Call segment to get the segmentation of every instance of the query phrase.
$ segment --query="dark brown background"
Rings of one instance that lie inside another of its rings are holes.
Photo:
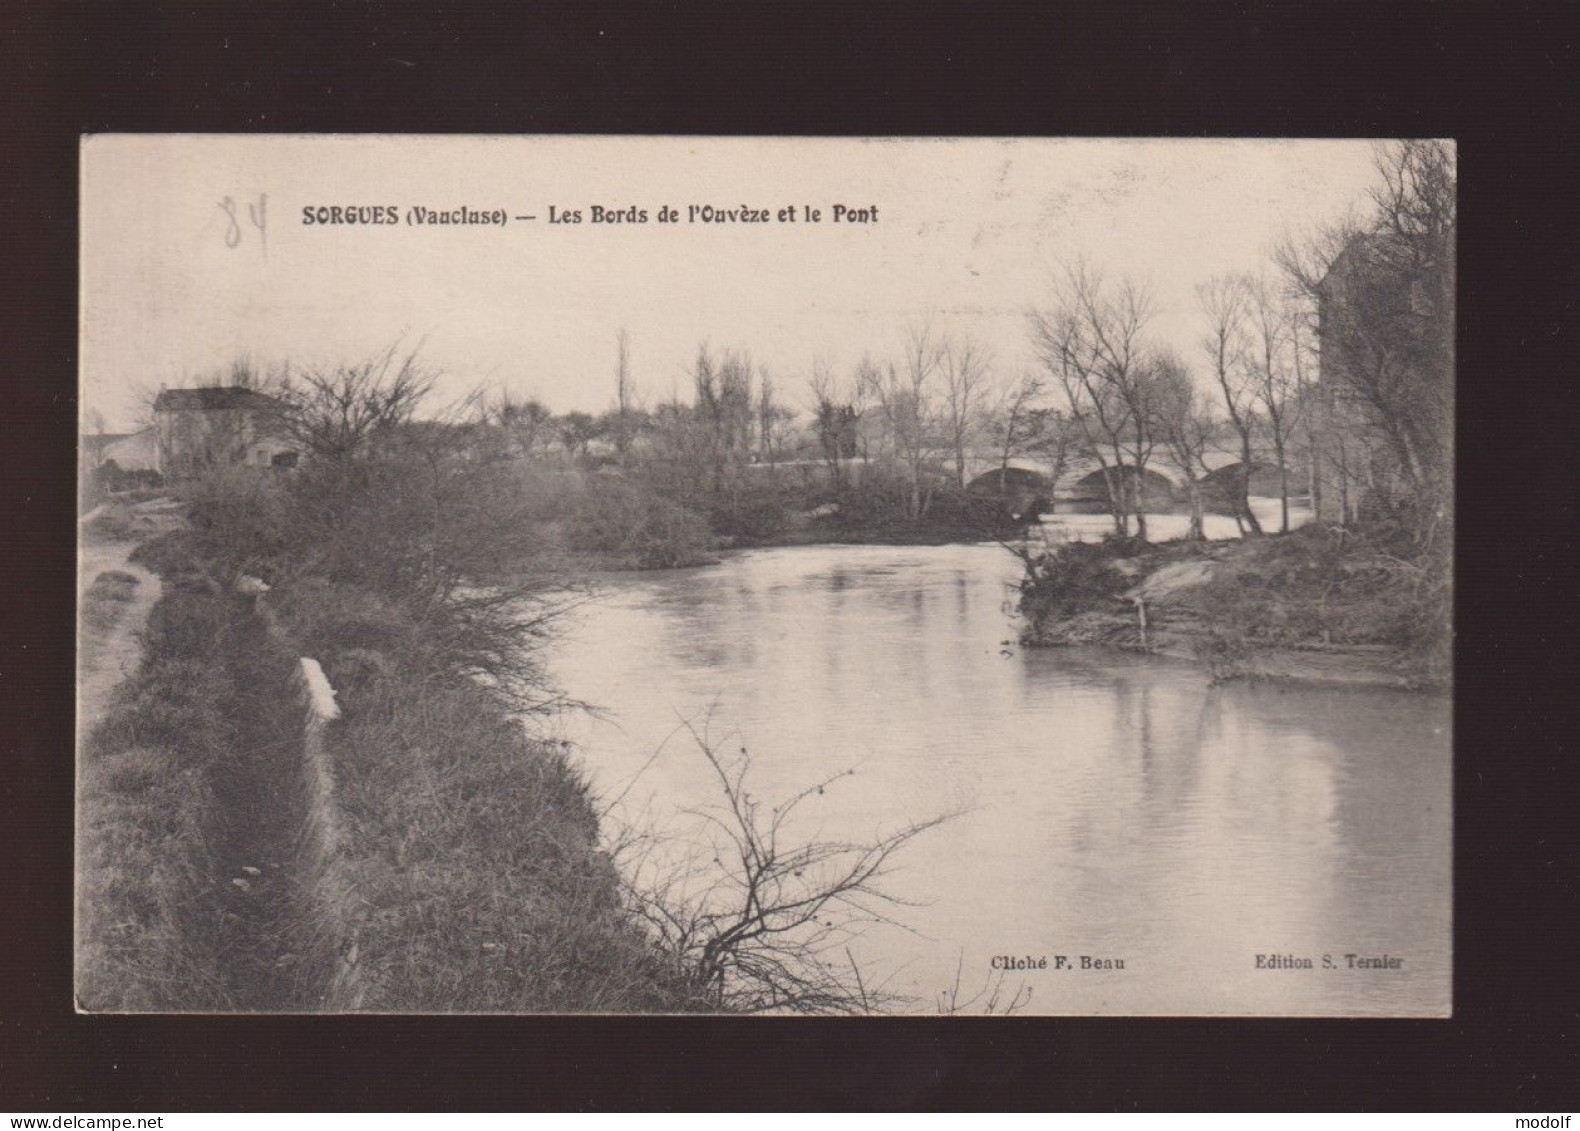
[[[0,647],[5,918],[0,1003],[0,1110],[44,1112],[311,1109],[978,1107],[1561,1110],[1577,1106],[1577,978],[1575,675],[1576,401],[1573,136],[1575,7],[1561,4],[1168,4],[760,6],[742,3],[321,5],[12,3],[0,10],[4,312],[4,616]],[[1452,136],[1461,140],[1461,457],[1455,1018],[1452,1022],[1117,1020],[730,1021],[717,1019],[79,1018],[70,1011],[77,136],[82,132],[171,130],[1131,135]]]

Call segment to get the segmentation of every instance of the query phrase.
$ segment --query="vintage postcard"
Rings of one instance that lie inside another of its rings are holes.
[[[1456,149],[1448,140],[795,139],[683,137],[95,135],[82,139],[80,541],[76,994],[82,1012],[311,1012],[1445,1017],[1451,1014],[1451,697]]]

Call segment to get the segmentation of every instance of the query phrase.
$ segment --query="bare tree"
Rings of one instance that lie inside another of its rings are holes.
[[[844,388],[825,359],[819,358],[814,360],[808,384],[813,397],[813,422],[819,446],[829,470],[831,484],[837,489],[844,485],[843,462],[857,455],[857,435],[860,424],[860,411],[856,402],[862,391],[859,378],[854,388]]]
[[[243,353],[235,357],[218,377],[203,381],[225,387],[248,389],[268,395],[280,395],[289,381],[290,371],[285,364],[268,364],[260,361],[252,355]]]
[[[856,456],[864,465],[871,462],[875,448],[881,455],[886,441],[886,423],[876,407],[880,401],[883,382],[883,367],[869,355],[865,354],[858,363],[849,386],[849,404],[854,433],[853,444]],[[888,450],[893,453],[892,444]]]
[[[286,377],[278,391],[277,428],[302,451],[319,460],[342,462],[367,454],[378,440],[411,421],[417,408],[433,389],[439,373],[419,360],[418,349],[403,351],[394,345],[366,362],[303,371]]]
[[[519,400],[506,391],[499,394],[486,408],[487,420],[498,432],[512,454],[528,459],[534,458],[542,445],[548,441],[553,431],[553,415],[546,405],[535,398]]]
[[[946,338],[940,345],[939,352],[943,380],[942,411],[944,429],[954,461],[956,488],[963,491],[966,485],[966,463],[970,445],[979,428],[987,387],[990,356],[969,334]]]
[[[787,407],[778,402],[775,380],[766,368],[759,368],[757,400],[757,426],[759,451],[771,468],[775,468],[785,442],[787,428],[794,419],[794,413]]]
[[[1186,487],[1190,509],[1189,539],[1203,539],[1205,510],[1201,479],[1209,471],[1205,459],[1217,426],[1210,409],[1210,402],[1197,387],[1185,363],[1169,353],[1158,357],[1154,376],[1153,409],[1156,415],[1156,431],[1162,437],[1168,461],[1179,474]]]
[[[1297,401],[1296,426],[1292,434],[1307,472],[1307,495],[1314,518],[1322,513],[1321,436],[1324,415],[1320,392],[1313,378],[1317,363],[1314,336],[1310,329],[1310,322],[1298,298],[1285,291],[1291,339],[1291,360],[1295,375],[1295,397]]]
[[[753,390],[755,370],[749,353],[731,350],[724,353],[718,368],[718,397],[712,408],[720,445],[731,465],[738,465],[748,459],[753,446],[754,412],[754,395]]]
[[[1146,291],[1129,279],[1110,287],[1098,273],[1081,262],[1067,267],[1056,292],[1054,309],[1031,312],[1033,340],[1046,366],[1060,385],[1087,452],[1095,458],[1102,469],[1117,532],[1127,535],[1132,515],[1140,538],[1147,539],[1145,484],[1146,467],[1157,441],[1151,430],[1153,415],[1148,406],[1150,362],[1146,331],[1153,314],[1154,304]]]
[[[840,471],[842,448],[839,431],[839,398],[835,376],[826,360],[820,357],[814,359],[811,373],[807,380],[813,403],[813,422],[820,450],[829,468],[830,482],[837,487],[841,481]]]
[[[882,1011],[898,1002],[851,958],[850,943],[877,923],[894,923],[891,910],[907,904],[884,886],[902,849],[917,837],[949,819],[953,814],[906,824],[866,841],[799,839],[794,832],[803,810],[852,773],[848,770],[823,779],[774,804],[753,795],[749,781],[750,758],[743,746],[738,756],[727,756],[704,729],[687,722],[683,726],[710,768],[720,801],[689,813],[697,825],[680,836],[626,829],[610,852],[625,877],[628,899],[660,948],[713,1008],[736,1013],[862,1014]]]
[[[1209,326],[1203,345],[1230,424],[1238,441],[1239,453],[1239,470],[1235,481],[1233,502],[1236,520],[1242,531],[1262,532],[1260,524],[1249,504],[1250,477],[1254,461],[1254,391],[1250,382],[1247,355],[1249,348],[1246,330],[1248,303],[1243,278],[1220,276],[1198,288],[1198,299]]]
[[[998,443],[1000,459],[1000,488],[1006,483],[1010,460],[1023,451],[1040,434],[1039,419],[1035,406],[1044,393],[1044,384],[1037,374],[1024,374],[1002,393],[994,412],[993,432]]]
[[[1263,276],[1249,276],[1243,280],[1251,337],[1248,365],[1252,398],[1265,425],[1267,437],[1272,446],[1280,487],[1280,532],[1289,532],[1289,446],[1297,426],[1302,405],[1299,384],[1300,372],[1296,334],[1297,321],[1275,288]]]
[[[1029,449],[1039,455],[1049,481],[1049,507],[1054,508],[1057,493],[1077,444],[1078,433],[1070,416],[1057,409],[1050,408],[1033,410],[1033,417],[1038,423]]]
[[[733,471],[749,456],[754,412],[752,385],[753,368],[749,355],[727,350],[717,362],[704,344],[699,350],[693,371],[694,401],[692,413],[701,434],[702,445],[710,468],[714,495],[722,498],[733,479]]]
[[[1065,473],[1077,437],[1072,422],[1064,413],[1041,403],[1046,393],[1046,384],[1038,374],[1026,373],[1002,392],[997,405],[991,413],[991,432],[998,448],[999,464],[999,490],[1007,491],[1011,459],[1021,456],[1035,457],[1043,466],[1048,489],[1047,501],[1050,508]]]
[[[901,367],[890,366],[879,390],[879,406],[907,480],[907,519],[917,523],[926,515],[932,494],[926,484],[924,471],[933,453],[933,438],[937,428],[938,409],[933,380],[943,360],[943,345],[929,323],[913,325],[904,335]]]
[[[193,518],[237,569],[252,573],[260,564],[272,582],[306,577],[365,590],[384,608],[384,634],[404,662],[427,671],[478,676],[523,712],[537,709],[552,693],[537,661],[537,649],[568,605],[582,599],[575,586],[551,570],[523,570],[523,563],[540,561],[541,541],[534,518],[541,505],[496,437],[495,412],[480,391],[447,406],[431,407],[425,399],[434,374],[413,354],[397,360],[388,352],[367,363],[344,365],[298,376],[287,393],[287,422],[315,458],[287,479],[221,473],[200,484]]]
[[[617,453],[623,461],[628,452],[632,437],[633,419],[636,407],[630,367],[630,335],[628,329],[622,328],[617,332],[616,401],[614,419],[611,423]]]
[[[1128,534],[1130,516],[1121,502],[1119,484],[1124,465],[1114,466],[1114,461],[1122,458],[1122,449],[1096,386],[1084,377],[1082,360],[1078,355],[1076,321],[1068,310],[1060,309],[1052,312],[1032,311],[1031,316],[1033,336],[1044,363],[1061,388],[1082,453],[1097,461],[1104,477],[1107,501],[1117,534]]]

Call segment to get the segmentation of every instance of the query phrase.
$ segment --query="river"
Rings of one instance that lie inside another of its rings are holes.
[[[706,764],[677,725],[686,718],[751,755],[751,793],[770,802],[847,768],[856,771],[808,800],[793,831],[804,839],[860,838],[948,812],[957,815],[907,844],[885,889],[906,901],[851,945],[869,983],[883,980],[917,1012],[937,1012],[941,993],[980,1012],[1000,955],[1049,965],[1005,973],[998,1003],[1021,992],[1024,1014],[1200,1015],[1444,1015],[1450,1002],[1451,822],[1450,708],[1446,698],[1387,691],[1212,684],[1195,664],[1101,650],[1021,649],[1009,600],[1018,565],[998,546],[818,546],[736,552],[714,567],[605,577],[601,598],[578,611],[554,652],[553,671],[569,694],[606,709],[601,718],[573,713],[562,722],[598,792],[617,803],[610,821],[659,820],[674,831],[695,825],[686,812],[718,798]],[[1257,955],[1311,959],[1311,969],[1257,963]],[[1079,969],[1080,956],[1123,962],[1123,967]],[[1351,967],[1346,955],[1390,960],[1383,967]]]

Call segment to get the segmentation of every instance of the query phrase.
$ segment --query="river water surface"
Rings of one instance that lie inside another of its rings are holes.
[[[751,792],[771,802],[847,768],[856,771],[808,801],[796,830],[803,838],[862,838],[945,813],[959,814],[907,845],[885,887],[908,902],[852,944],[866,975],[927,1013],[954,987],[963,1002],[996,980],[995,957],[1046,959],[1049,967],[1008,973],[999,998],[1030,992],[1025,1014],[1443,1015],[1450,1008],[1450,713],[1447,699],[1390,691],[1215,685],[1193,664],[1099,650],[1020,649],[1009,601],[1018,563],[998,546],[818,546],[738,552],[714,567],[605,577],[602,598],[581,610],[555,651],[555,675],[572,696],[607,709],[604,717],[571,716],[564,723],[601,795],[622,798],[610,819],[653,818],[688,828],[684,811],[717,800],[707,765],[677,726],[685,718],[751,753]],[[1257,968],[1257,955],[1310,959],[1314,968]],[[1350,968],[1346,955],[1401,959],[1393,969]],[[1123,968],[1079,970],[1081,956],[1123,961]]]

